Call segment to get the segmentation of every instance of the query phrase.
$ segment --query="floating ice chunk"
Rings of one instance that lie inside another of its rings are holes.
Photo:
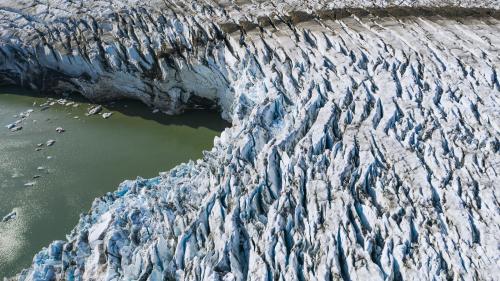
[[[62,133],[65,132],[65,129],[61,127],[57,127],[56,130],[58,133]]]
[[[90,109],[87,113],[88,116],[94,115],[100,113],[102,111],[102,107],[103,106],[99,105],[91,108]]]
[[[35,185],[36,185],[36,181],[30,181],[32,182],[28,182],[23,185],[27,187],[31,187]]]
[[[114,113],[110,112],[106,112],[108,113],[103,113],[102,116],[105,120],[106,119],[110,117],[112,117],[110,116]]]
[[[18,115],[22,118],[26,118],[30,116],[30,115],[33,111],[33,109],[30,109],[24,112],[22,112]]]
[[[2,218],[2,222],[7,222],[13,220],[17,218],[17,212],[14,210],[12,210],[12,211]]]
[[[46,144],[47,146],[51,146],[54,145],[56,141],[54,140],[48,140]]]
[[[10,129],[13,133],[14,132],[19,131],[23,129],[23,127],[18,125],[15,125],[14,127]]]

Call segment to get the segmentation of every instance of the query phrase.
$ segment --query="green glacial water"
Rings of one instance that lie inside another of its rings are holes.
[[[146,178],[157,176],[159,172],[168,170],[180,163],[201,158],[203,150],[211,149],[214,138],[228,125],[216,112],[194,111],[173,117],[154,112],[136,101],[119,102],[104,107],[103,112],[114,112],[108,120],[99,115],[84,116],[90,104],[80,100],[77,107],[56,104],[43,111],[39,105],[48,102],[48,97],[38,97],[32,93],[16,89],[0,88],[0,280],[5,276],[12,276],[30,264],[34,254],[54,240],[63,239],[77,223],[80,213],[88,211],[94,198],[115,190],[123,180],[134,179],[138,176]],[[19,119],[19,114],[30,109],[34,111],[21,124],[23,130],[12,132],[5,127]],[[17,219],[1,223],[2,218],[14,209],[17,213]],[[49,140],[56,140],[55,145],[37,148],[37,144],[45,143]],[[55,132],[57,127],[62,127],[67,131],[63,133]]]

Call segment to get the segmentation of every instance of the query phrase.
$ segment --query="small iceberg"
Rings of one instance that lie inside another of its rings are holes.
[[[99,105],[91,108],[90,109],[87,113],[88,116],[94,115],[100,113],[102,111],[102,107],[103,106]]]
[[[14,210],[11,211],[11,212],[2,218],[2,222],[6,222],[16,219],[17,215],[17,212]]]
[[[110,112],[106,112],[108,113],[103,113],[102,116],[104,119],[107,119],[114,113]]]
[[[16,125],[10,129],[12,132],[16,132],[17,131],[22,130],[23,127],[18,125]]]

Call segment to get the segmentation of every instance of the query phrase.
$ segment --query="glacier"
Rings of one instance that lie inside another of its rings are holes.
[[[32,265],[11,280],[497,280],[500,267],[500,79],[500,1],[374,0],[327,1],[280,0],[276,1],[112,0],[104,1],[60,0],[0,0],[0,83],[17,85],[43,91],[84,96],[96,102],[125,98],[135,99],[171,115],[193,107],[206,106],[220,110],[223,118],[232,122],[200,160],[185,163],[155,178],[124,181],[117,190],[96,199],[65,241],[56,241],[35,256]]]

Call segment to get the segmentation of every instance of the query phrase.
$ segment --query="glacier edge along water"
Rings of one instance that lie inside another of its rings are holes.
[[[85,101],[60,100],[60,96],[49,101],[47,97],[41,97],[36,93],[14,88],[2,87],[0,91],[0,219],[13,211],[16,217],[0,223],[0,278],[12,276],[30,264],[35,254],[55,239],[64,239],[78,220],[79,214],[91,208],[92,201],[108,192],[113,192],[123,180],[139,177],[150,178],[179,164],[202,157],[202,151],[212,148],[214,138],[228,125],[217,113],[204,110],[191,111],[177,116],[168,116],[160,112],[154,113],[140,102],[124,101],[104,106],[101,113],[113,113],[107,120],[100,115],[86,116],[89,107],[94,106]],[[22,119],[18,126],[23,128],[13,132],[5,126]],[[54,144],[48,146],[49,140],[55,140]],[[57,128],[62,128],[65,132],[57,132]]]

